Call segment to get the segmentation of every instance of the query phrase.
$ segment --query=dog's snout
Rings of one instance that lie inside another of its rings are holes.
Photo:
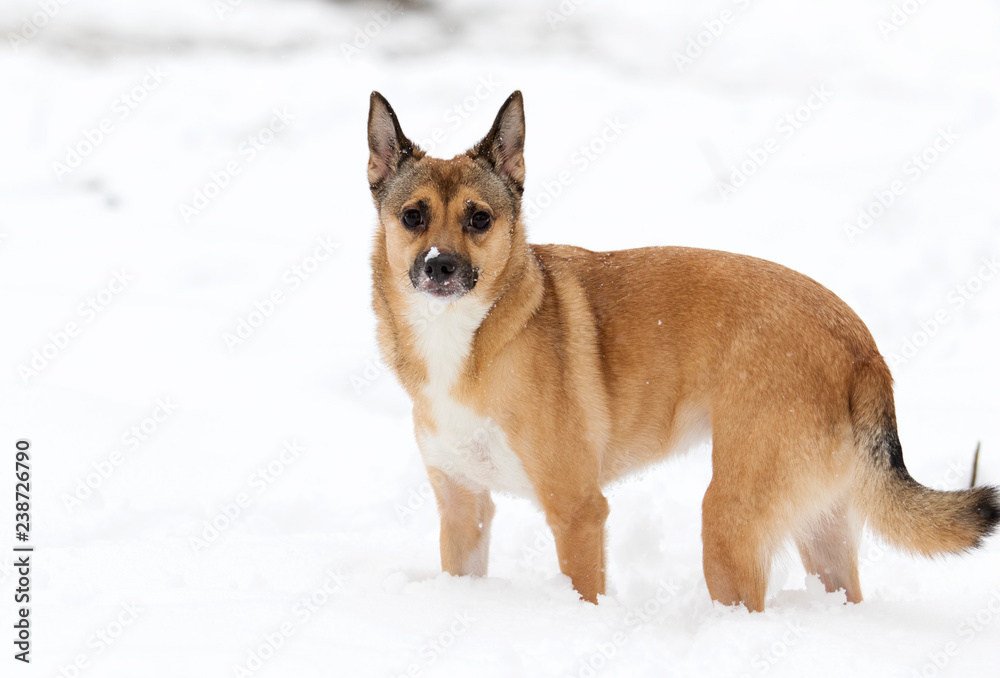
[[[415,289],[433,296],[456,299],[464,295],[475,287],[478,277],[478,271],[474,269],[470,261],[456,252],[441,252],[435,246],[416,257],[410,270],[411,283]]]
[[[440,255],[425,260],[423,269],[426,276],[430,279],[440,284],[444,283],[453,276],[458,267],[458,261],[454,256],[447,254],[438,254]]]

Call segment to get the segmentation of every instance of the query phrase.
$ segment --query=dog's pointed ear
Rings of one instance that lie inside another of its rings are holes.
[[[525,135],[525,122],[522,93],[515,90],[500,108],[490,132],[468,152],[471,157],[486,159],[497,174],[515,189],[518,194],[522,194],[525,177],[525,167],[523,155]]]
[[[408,159],[423,157],[424,153],[405,136],[394,112],[387,100],[377,90],[371,93],[368,121],[368,141],[370,153],[367,175],[371,190],[375,193],[398,172],[400,166]]]

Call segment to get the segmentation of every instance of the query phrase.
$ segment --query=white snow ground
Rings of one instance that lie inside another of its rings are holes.
[[[763,256],[805,272],[833,289],[861,314],[885,353],[907,354],[896,366],[898,416],[907,462],[916,478],[943,489],[965,485],[975,444],[982,440],[981,482],[1000,482],[999,278],[983,262],[999,257],[1000,9],[985,0],[944,3],[737,1],[694,3],[529,2],[322,3],[317,0],[147,0],[143,2],[6,0],[0,8],[0,308],[3,361],[0,484],[12,489],[14,442],[24,436],[32,442],[32,665],[13,661],[13,534],[1,551],[3,676],[989,676],[1000,673],[1000,543],[967,557],[920,561],[864,545],[863,605],[823,591],[791,556],[778,568],[765,615],[711,606],[700,568],[699,508],[711,472],[705,448],[610,490],[609,595],[596,607],[580,602],[559,570],[544,519],[524,501],[499,498],[488,579],[459,579],[439,574],[436,513],[412,436],[407,398],[376,361],[367,257],[375,218],[364,180],[368,93],[377,88],[393,103],[408,134],[443,155],[462,151],[485,133],[501,101],[516,87],[526,95],[529,230],[533,239],[607,249],[659,243],[709,247]],[[225,340],[256,307],[272,312],[235,346]],[[745,160],[752,177],[725,198],[717,185]],[[852,240],[843,227],[864,207],[878,216]],[[687,64],[676,61],[691,39],[706,45]],[[14,531],[10,489],[2,520]],[[896,188],[887,209],[870,203]],[[881,20],[901,24],[883,36]]]

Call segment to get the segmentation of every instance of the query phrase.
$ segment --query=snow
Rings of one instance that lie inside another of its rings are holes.
[[[766,614],[712,606],[700,571],[700,502],[711,472],[704,447],[609,490],[608,594],[597,607],[580,602],[559,570],[544,518],[526,500],[498,497],[488,579],[453,578],[439,573],[436,508],[414,443],[409,402],[377,356],[369,294],[369,255],[375,217],[365,180],[365,122],[371,89],[387,95],[409,136],[440,157],[460,152],[483,136],[510,91],[523,90],[527,120],[525,211],[532,240],[606,249],[665,244],[723,249],[772,259],[818,279],[858,310],[885,354],[896,354],[897,412],[907,463],[917,480],[945,489],[967,484],[974,446],[981,440],[980,482],[1000,483],[1000,363],[997,359],[1000,242],[997,6],[985,0],[901,5],[887,2],[551,3],[249,1],[46,2],[7,0],[0,8],[0,143],[0,306],[7,371],[0,390],[0,444],[32,443],[32,665],[15,667],[25,676],[800,676],[995,676],[1000,658],[1000,551],[996,538],[970,557],[915,561],[865,541],[861,576],[865,603],[845,606],[843,594],[826,594],[791,554],[776,565]],[[13,640],[13,551],[0,554],[6,644]],[[720,191],[742,164],[746,184]],[[13,487],[13,462],[0,470],[2,488]]]
[[[431,247],[426,256],[425,257],[425,262],[436,257],[440,254],[437,247]]]

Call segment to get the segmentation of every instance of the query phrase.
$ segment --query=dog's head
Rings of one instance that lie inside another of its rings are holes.
[[[386,274],[413,294],[429,295],[447,303],[472,294],[489,298],[496,292],[497,281],[504,270],[514,244],[520,240],[520,209],[525,171],[523,157],[525,127],[522,97],[518,90],[504,102],[489,133],[470,150],[449,160],[429,157],[404,135],[396,116],[386,99],[377,92],[371,94],[368,128],[369,150],[368,179],[380,221],[379,238],[384,237]]]

